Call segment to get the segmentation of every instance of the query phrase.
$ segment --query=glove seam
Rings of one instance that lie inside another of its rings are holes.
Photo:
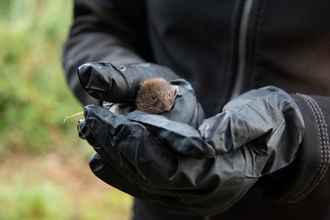
[[[329,141],[327,125],[325,121],[325,119],[321,109],[316,101],[311,97],[307,95],[303,94],[298,94],[297,92],[297,95],[303,98],[307,103],[311,109],[314,115],[316,123],[318,128],[320,144],[321,156],[321,161],[319,165],[319,169],[318,171],[314,176],[312,181],[308,186],[301,194],[291,201],[292,203],[301,201],[302,200],[308,196],[319,183],[322,178],[327,170],[329,166],[330,160],[329,155],[330,157],[330,152]]]

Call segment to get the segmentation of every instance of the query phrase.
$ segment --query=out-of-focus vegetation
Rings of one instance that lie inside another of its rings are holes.
[[[69,28],[72,21],[72,1],[62,0],[0,0],[0,7],[0,174],[0,219],[4,220],[39,219],[47,220],[54,219],[109,219],[113,220],[129,219],[132,198],[108,186],[96,178],[88,168],[88,159],[94,152],[86,143],[78,138],[76,128],[77,118],[68,119],[63,125],[64,118],[83,110],[83,106],[73,96],[66,82],[60,61],[62,47],[68,34]]]

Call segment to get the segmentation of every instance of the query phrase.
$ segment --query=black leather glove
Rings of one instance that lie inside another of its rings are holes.
[[[138,198],[156,205],[171,212],[194,215],[210,216],[224,211],[237,202],[252,186],[261,176],[273,172],[286,166],[294,159],[303,135],[304,125],[303,119],[297,106],[289,95],[282,90],[272,87],[268,87],[258,90],[253,90],[238,97],[225,106],[224,112],[206,120],[202,124],[197,130],[187,124],[172,120],[160,115],[151,115],[137,111],[121,115],[116,115],[99,106],[85,106],[85,120],[81,120],[79,124],[81,137],[86,138],[95,148],[97,152],[91,159],[90,166],[93,172],[102,180],[113,186]]]

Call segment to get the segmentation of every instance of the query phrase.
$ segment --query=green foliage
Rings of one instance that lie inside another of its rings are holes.
[[[125,219],[129,219],[131,213],[127,211],[132,205],[132,198],[128,196],[117,190],[112,190],[105,193],[105,201],[101,204],[94,204],[87,200],[82,200],[82,205],[83,209],[79,217],[79,219],[83,220],[98,219],[121,220]]]
[[[1,0],[0,5],[0,68],[1,72],[0,83],[0,154],[4,155],[16,150],[31,153],[40,153],[53,147],[56,139],[64,139],[66,144],[73,144],[70,137],[74,134],[68,131],[74,127],[75,120],[69,121],[63,125],[63,119],[82,110],[82,107],[74,97],[68,87],[60,62],[62,46],[68,33],[72,15],[72,2],[63,0],[56,1],[20,0]]]
[[[13,179],[10,180],[8,185],[1,184],[0,199],[0,219],[9,220],[38,220],[36,219],[48,220],[69,219],[70,215],[72,215],[72,210],[68,207],[69,202],[64,189],[49,181],[46,181],[41,179],[37,181],[35,180],[31,181],[23,177],[25,175],[19,174],[21,175],[15,175]]]
[[[78,138],[76,127],[77,121],[76,117],[68,119],[63,125],[64,118],[82,111],[83,107],[73,95],[68,86],[60,62],[62,49],[72,21],[72,11],[73,1],[61,0],[0,0],[0,148],[0,219],[8,220],[33,219],[53,220],[80,219],[86,220],[91,219],[128,219],[132,198],[103,184],[88,170],[88,159],[94,151],[83,141]],[[55,167],[46,165],[49,161],[45,155],[58,155],[59,161]],[[80,184],[87,189],[78,191],[75,186]],[[94,184],[101,185],[101,189],[94,188]],[[32,165],[41,160],[40,164]],[[26,155],[21,158],[17,155]],[[15,166],[20,167],[17,171]]]
[[[87,192],[79,192],[80,196],[69,196],[73,192],[62,186],[44,178],[32,171],[28,171],[22,169],[9,178],[0,182],[0,220],[69,220],[73,219],[86,220],[101,219],[118,220],[129,219],[130,215],[129,210],[132,204],[132,198],[119,191],[110,188],[100,194],[98,192],[96,196],[101,198],[96,200],[92,197],[96,194],[89,194],[83,195]]]

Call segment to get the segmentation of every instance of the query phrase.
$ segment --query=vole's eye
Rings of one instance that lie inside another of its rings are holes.
[[[152,97],[153,101],[155,98],[155,96],[153,94]]]
[[[171,96],[171,93],[170,93],[167,95]]]

